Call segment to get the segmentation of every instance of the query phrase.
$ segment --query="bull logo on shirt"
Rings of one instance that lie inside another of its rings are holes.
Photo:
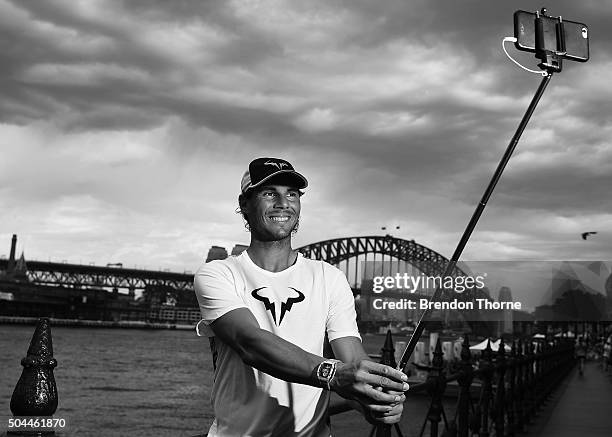
[[[264,303],[265,309],[270,312],[274,321],[277,326],[280,326],[286,313],[290,311],[293,305],[297,303],[302,302],[305,298],[304,294],[298,290],[292,287],[289,287],[285,297],[281,298],[274,293],[269,287],[261,287],[253,290],[251,294],[254,298]],[[277,321],[277,307],[280,303],[280,316]]]

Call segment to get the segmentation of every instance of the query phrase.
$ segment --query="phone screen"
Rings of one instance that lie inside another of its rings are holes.
[[[589,58],[588,28],[585,24],[571,21],[563,20],[566,54],[564,58],[582,62],[586,62]],[[514,13],[514,35],[517,40],[515,44],[517,49],[531,52],[535,52],[535,24],[536,14],[534,13],[519,10]],[[557,46],[556,25],[559,19],[555,17],[541,16],[543,25],[544,49],[553,51],[557,51]]]

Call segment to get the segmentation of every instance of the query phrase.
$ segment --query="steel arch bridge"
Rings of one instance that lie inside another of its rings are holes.
[[[411,240],[407,240],[388,235],[380,236],[346,237],[316,242],[297,249],[306,257],[326,261],[341,268],[347,276],[353,288],[358,288],[359,261],[373,261],[380,264],[382,270],[388,270],[389,274],[397,272],[401,262],[407,263],[427,275],[435,276],[443,273],[449,260],[440,254]],[[110,267],[71,264],[35,261],[28,261],[26,276],[29,282],[48,285],[60,285],[76,287],[143,289],[148,285],[165,286],[180,290],[193,290],[193,274]],[[5,270],[8,266],[7,260],[0,260],[0,270]],[[464,273],[457,267],[453,275],[464,275]],[[355,278],[352,282],[350,272]]]
[[[443,275],[449,260],[437,252],[412,240],[407,240],[387,235],[385,236],[368,236],[339,238],[317,242],[299,248],[298,250],[306,257],[325,261],[342,268],[342,263],[346,263],[344,269],[348,278],[350,269],[355,272],[355,279],[351,284],[355,287],[357,283],[358,261],[379,261],[383,263],[382,270],[387,265],[391,274],[393,263],[398,263],[398,269],[400,262],[408,263],[424,274],[430,276]],[[463,276],[467,275],[456,266],[451,276]],[[348,260],[355,258],[355,265],[351,268]],[[380,255],[381,259],[376,259],[376,254]],[[372,255],[372,259],[368,259],[368,255]]]

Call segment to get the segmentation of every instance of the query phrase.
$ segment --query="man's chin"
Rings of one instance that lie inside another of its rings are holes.
[[[251,233],[259,240],[269,242],[277,241],[281,241],[291,237],[293,233],[297,232],[299,221],[295,221],[292,226],[288,226],[287,224],[283,224],[270,227],[269,225],[261,230],[263,232],[255,232],[251,228]]]
[[[291,237],[292,233],[292,229],[290,230],[286,230],[284,229],[279,231],[274,234],[275,240],[280,241],[280,240],[284,240]]]
[[[282,241],[287,239],[291,237],[291,231],[285,230],[280,230],[272,233],[269,232],[264,235],[259,235],[258,234],[257,239],[261,241],[270,242]]]
[[[297,228],[297,222],[291,226],[287,226],[283,225],[278,227],[277,228],[270,231],[270,234],[273,235],[279,239],[283,239],[287,237],[292,235],[292,234]]]

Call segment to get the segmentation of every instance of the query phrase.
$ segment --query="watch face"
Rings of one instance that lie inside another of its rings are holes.
[[[328,378],[330,374],[332,368],[332,364],[328,363],[323,363],[323,364],[320,368],[319,375],[323,378]]]

